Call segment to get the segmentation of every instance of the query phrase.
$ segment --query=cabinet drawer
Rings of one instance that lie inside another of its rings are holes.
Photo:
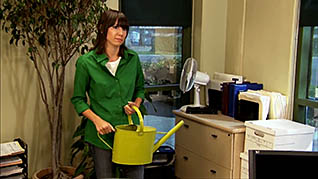
[[[229,169],[233,168],[231,159],[232,157],[233,144],[232,142],[233,134],[227,133],[215,128],[203,125],[183,118],[177,117],[177,122],[182,119],[185,123],[183,127],[180,128],[178,132],[176,132],[176,145],[179,145],[188,150],[200,156],[218,164]]]
[[[232,178],[232,173],[230,169],[227,169],[222,167],[195,154],[191,152],[186,150],[179,146],[176,146],[176,159],[175,168],[176,176],[180,178],[228,178]]]

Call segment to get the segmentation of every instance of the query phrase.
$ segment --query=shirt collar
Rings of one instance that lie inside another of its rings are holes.
[[[124,59],[128,59],[128,53],[129,51],[128,50],[124,50]]]
[[[96,53],[97,50],[95,48],[93,51],[93,54],[97,62],[100,63],[103,61],[106,61],[106,64],[109,60],[109,59],[106,55],[105,53],[99,54]],[[130,59],[128,58],[129,54],[134,54],[129,50],[124,50],[124,54],[122,59],[120,60],[123,60]]]
[[[106,60],[107,62],[109,60],[105,53],[99,54],[96,53],[97,50],[95,48],[93,51],[93,54],[95,58],[98,63],[102,63],[101,62]]]

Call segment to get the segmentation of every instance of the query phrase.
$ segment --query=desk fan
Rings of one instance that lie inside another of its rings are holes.
[[[210,79],[208,75],[199,71],[197,71],[197,61],[193,58],[188,58],[185,62],[182,71],[180,81],[180,88],[183,93],[185,93],[192,89],[193,85],[194,87],[194,104],[186,105],[183,106],[179,109],[184,112],[188,112],[188,108],[197,109],[203,108],[206,106],[201,105],[200,102],[200,85],[207,85]]]

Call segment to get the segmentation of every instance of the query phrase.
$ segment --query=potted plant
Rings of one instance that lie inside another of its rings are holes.
[[[92,153],[91,152],[89,148],[89,146],[85,141],[84,139],[85,127],[87,121],[88,120],[83,117],[80,124],[77,127],[73,135],[73,139],[75,140],[71,147],[71,165],[75,159],[75,158],[79,158],[80,161],[79,161],[74,175],[76,176],[80,174],[84,174],[85,178],[89,179],[90,178],[95,174],[93,163]]]
[[[63,174],[61,171],[62,164],[61,159],[62,119],[63,97],[64,92],[65,70],[69,61],[73,59],[74,55],[80,52],[84,53],[88,48],[87,44],[93,40],[97,23],[101,12],[107,9],[105,4],[106,0],[97,1],[93,0],[74,0],[70,1],[64,0],[56,0],[52,1],[44,0],[5,0],[1,2],[0,15],[1,26],[3,30],[11,35],[10,44],[21,45],[25,46],[28,50],[25,58],[34,64],[34,68],[38,76],[40,93],[41,98],[45,107],[50,131],[51,143],[51,163],[53,178],[61,178]]]

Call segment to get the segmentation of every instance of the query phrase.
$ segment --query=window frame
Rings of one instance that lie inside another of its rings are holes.
[[[308,88],[310,83],[311,75],[312,50],[313,30],[314,26],[299,26],[298,41],[297,50],[296,73],[295,88],[294,101],[293,120],[302,123],[306,123],[306,107],[314,108],[318,108],[318,101],[316,100],[307,98],[308,94]],[[311,31],[308,35],[305,31],[305,27],[311,27]],[[310,38],[310,40],[305,40],[306,38]]]

